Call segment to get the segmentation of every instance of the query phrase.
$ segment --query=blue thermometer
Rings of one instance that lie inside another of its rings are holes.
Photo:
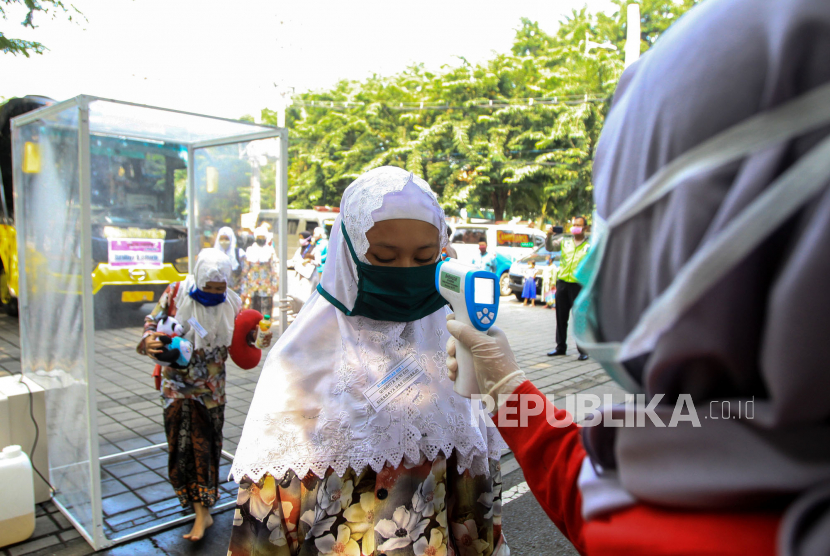
[[[473,266],[459,262],[453,258],[439,262],[436,272],[436,289],[453,307],[456,320],[467,324],[482,332],[486,333],[494,323],[498,312],[499,290],[497,277],[493,272],[479,270]],[[469,398],[474,394],[479,393],[472,356],[468,348],[456,341],[456,357],[458,364],[458,374],[454,386],[455,392],[464,397]]]

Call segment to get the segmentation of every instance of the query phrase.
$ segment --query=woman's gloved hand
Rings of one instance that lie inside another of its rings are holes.
[[[466,324],[456,321],[453,315],[448,315],[447,322],[448,330],[452,336],[447,343],[447,364],[449,378],[454,381],[457,375],[458,365],[455,357],[457,340],[470,349],[473,357],[479,392],[490,396],[498,403],[499,394],[509,395],[528,378],[519,366],[503,331],[494,325],[487,335]]]

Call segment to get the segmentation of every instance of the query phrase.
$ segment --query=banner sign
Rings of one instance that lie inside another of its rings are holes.
[[[110,266],[117,267],[152,268],[158,268],[163,266],[163,240],[159,239],[108,239],[108,259]]]
[[[523,233],[517,233],[501,230],[497,230],[497,245],[500,246],[525,247],[534,247],[533,241],[529,234]]]

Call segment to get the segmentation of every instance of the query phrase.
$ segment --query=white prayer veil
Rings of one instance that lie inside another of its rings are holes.
[[[498,459],[504,445],[495,428],[488,428],[483,420],[473,423],[470,400],[457,396],[447,375],[445,345],[448,338],[445,309],[417,321],[401,323],[346,316],[315,291],[291,326],[268,355],[246,422],[231,472],[235,480],[259,480],[266,472],[277,478],[292,470],[301,478],[310,471],[322,478],[329,466],[340,476],[350,467],[358,472],[369,466],[377,472],[385,465],[412,464],[456,452],[459,471],[468,469],[474,474],[489,474],[488,458]],[[369,244],[365,234],[377,221],[400,218],[428,221],[437,227],[442,247],[446,244],[444,214],[428,184],[412,174],[395,167],[383,167],[365,173],[349,186],[341,199],[341,212],[333,226],[321,286],[349,309],[353,307],[357,292],[357,270],[346,246],[340,223],[344,222],[358,258],[365,262]],[[377,412],[362,394],[408,355],[414,356],[426,374]]]
[[[230,289],[226,290],[226,300],[221,304],[211,307],[207,307],[191,298],[189,294],[194,288],[204,288],[208,282],[222,282],[229,283],[231,274],[231,261],[222,251],[207,247],[199,253],[193,273],[187,276],[178,291],[176,298],[176,318],[182,325],[185,331],[184,337],[193,343],[195,349],[207,349],[230,346],[232,340],[235,318],[241,307],[241,298]],[[188,322],[192,317],[208,332],[203,338]]]
[[[224,253],[229,259],[232,265],[232,269],[234,272],[238,270],[240,264],[238,258],[237,241],[236,236],[232,229],[226,226],[219,229],[215,241],[214,248]],[[228,249],[226,250],[221,247],[220,240],[223,237],[228,237],[231,243]]]

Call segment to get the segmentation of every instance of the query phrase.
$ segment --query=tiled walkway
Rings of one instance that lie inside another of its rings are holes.
[[[100,354],[107,353],[106,364],[99,364],[97,380],[98,425],[101,457],[165,442],[161,405],[150,374],[152,366],[149,360],[134,351],[141,332],[140,325],[96,332],[96,351]],[[109,537],[120,537],[149,526],[161,519],[170,520],[183,515],[166,478],[166,454],[161,448],[105,460],[101,469],[105,529]],[[519,363],[534,382],[544,393],[558,397],[588,389],[611,380],[594,361],[577,362],[575,348],[571,347],[567,357],[547,357],[546,352],[554,348],[555,311],[541,307],[524,307],[513,299],[505,297],[502,302],[498,324],[506,331]],[[77,556],[92,553],[89,547],[50,502],[39,506],[36,532],[29,541],[0,550],[2,556],[20,556],[25,554]],[[261,368],[244,372],[229,361],[224,433],[224,450],[234,454]],[[108,550],[108,554],[145,554],[148,546],[158,547],[157,553],[191,553],[196,548],[176,534],[161,532],[151,536],[151,543],[136,541]],[[16,320],[0,315],[0,368],[19,373],[19,337]],[[219,545],[227,546],[230,522],[221,516],[196,554],[224,554]],[[221,486],[220,504],[231,501],[235,495],[234,483],[226,483]],[[223,462],[219,477],[227,478],[229,462]]]
[[[102,493],[105,533],[110,538],[122,537],[162,521],[169,521],[187,515],[181,508],[167,479],[167,461],[166,448],[155,448],[132,455],[109,456],[166,442],[161,403],[151,375],[153,365],[149,359],[136,353],[134,349],[142,331],[141,325],[122,328],[96,331],[97,374],[96,379],[100,457],[105,458],[101,465]],[[72,554],[87,554],[93,552],[52,503],[39,505],[35,533],[28,541],[0,550],[1,555],[16,556],[35,553],[58,554],[67,549]],[[246,371],[239,368],[229,360],[227,367],[226,404],[223,449],[231,454],[235,452],[261,367]],[[0,371],[20,372],[18,320],[2,315],[0,319]],[[231,482],[220,485],[219,507],[235,499],[235,485]],[[230,462],[223,460],[219,476],[224,480],[228,475]]]

